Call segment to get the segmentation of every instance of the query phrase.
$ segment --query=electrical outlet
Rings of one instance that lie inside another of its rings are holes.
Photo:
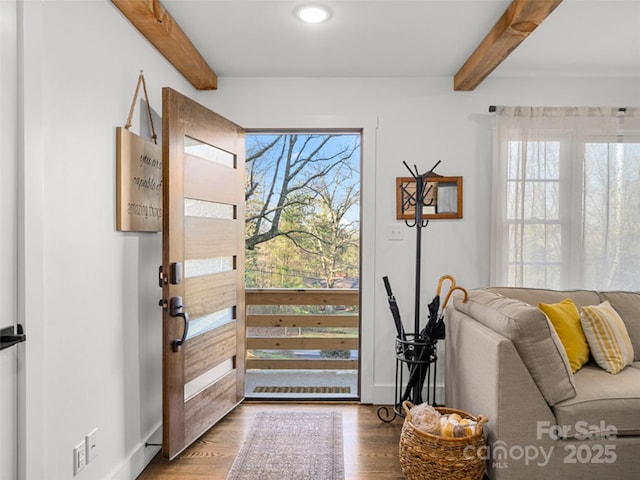
[[[404,240],[404,230],[401,225],[390,225],[388,231],[388,239],[391,240]]]
[[[73,453],[74,463],[74,476],[78,474],[86,465],[86,449],[85,440],[77,445],[74,449]]]
[[[86,448],[86,462],[87,464],[91,462],[96,458],[98,454],[97,439],[97,428],[96,428],[88,434],[85,438]]]

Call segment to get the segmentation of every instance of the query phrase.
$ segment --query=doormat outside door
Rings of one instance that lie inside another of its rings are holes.
[[[273,412],[263,411],[258,413],[228,475],[226,480],[344,480],[344,462],[342,416],[340,412],[323,411],[303,412]]]
[[[329,386],[258,386],[254,388],[254,393],[288,393],[311,394],[351,394],[351,387]]]

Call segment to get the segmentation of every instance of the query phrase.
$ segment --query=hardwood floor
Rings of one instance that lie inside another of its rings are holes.
[[[138,478],[138,480],[224,480],[245,437],[257,412],[265,410],[308,410],[336,410],[342,412],[343,422],[345,472],[345,480],[399,480],[404,479],[398,459],[398,448],[403,419],[399,417],[391,423],[383,423],[377,416],[378,406],[342,403],[271,403],[245,402],[205,434],[177,458],[170,462],[158,454]]]

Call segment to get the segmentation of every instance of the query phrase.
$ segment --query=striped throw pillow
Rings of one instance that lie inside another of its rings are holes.
[[[588,342],[591,353],[599,366],[611,374],[616,374],[633,362],[634,353],[630,338],[623,321],[607,300],[596,306],[586,306],[581,308],[580,319],[583,330]]]

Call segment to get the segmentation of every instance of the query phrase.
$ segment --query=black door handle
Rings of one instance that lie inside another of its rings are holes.
[[[182,317],[184,323],[183,332],[182,338],[173,340],[172,343],[172,348],[173,352],[178,352],[183,344],[186,342],[189,326],[189,317],[186,311],[184,311],[185,306],[182,303],[182,297],[179,296],[170,298],[170,317]]]
[[[0,350],[3,350],[19,343],[26,341],[26,336],[23,329],[22,325],[18,324],[17,327],[17,331],[14,331],[14,326],[6,327],[0,330]]]

